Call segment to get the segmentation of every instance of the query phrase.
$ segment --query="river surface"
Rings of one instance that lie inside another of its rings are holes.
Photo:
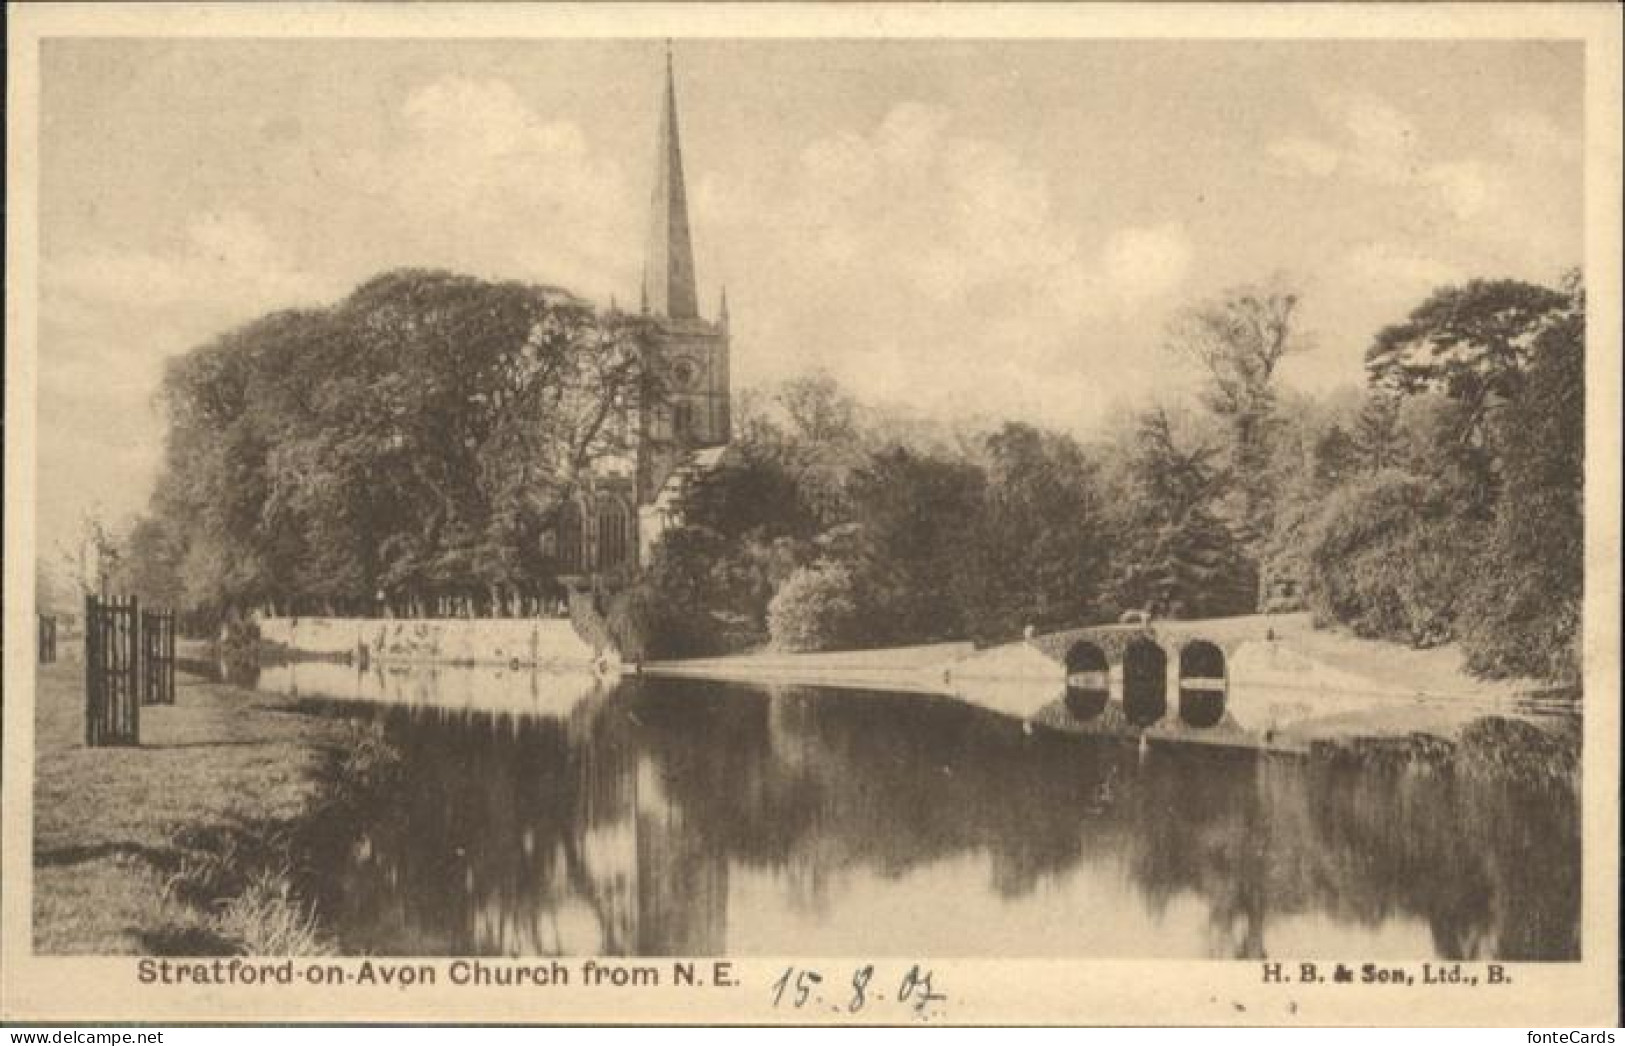
[[[346,952],[394,955],[761,955],[910,957],[1575,959],[1579,954],[1580,814],[1571,774],[1551,775],[1549,755],[1530,758],[1527,729],[1481,728],[1475,740],[1300,755],[1057,735],[945,698],[825,689],[755,687],[690,680],[599,680],[522,671],[297,664],[262,669],[259,688],[298,695],[299,712],[348,719],[364,786],[323,807],[309,833],[317,902]]]

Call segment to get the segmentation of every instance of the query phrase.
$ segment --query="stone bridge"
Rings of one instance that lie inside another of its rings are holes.
[[[1064,663],[1077,644],[1084,641],[1100,649],[1110,663],[1120,665],[1130,643],[1137,640],[1153,642],[1172,658],[1190,644],[1198,641],[1217,647],[1227,662],[1243,643],[1267,641],[1275,638],[1270,618],[1260,616],[1186,621],[1172,620],[1155,620],[1147,624],[1132,624],[1089,626],[1036,636],[1030,644],[1057,661]]]
[[[1518,710],[1488,694],[1426,693],[1407,682],[1369,677],[1353,666],[1326,661],[1302,638],[1313,629],[1306,613],[1074,628],[980,650],[961,642],[903,649],[797,654],[766,653],[641,666],[646,674],[734,680],[768,686],[818,686],[950,696],[990,710],[1062,730],[1255,747],[1291,747],[1321,733],[1356,728],[1375,734],[1428,730],[1445,737],[1476,717],[1488,714],[1546,714],[1539,709]],[[1373,644],[1370,657],[1381,658],[1386,648]]]
[[[1107,715],[1137,729],[1175,725],[1205,729],[1221,724],[1232,711],[1233,658],[1246,644],[1269,645],[1275,637],[1276,618],[1254,617],[1091,626],[1060,631],[974,655],[955,666],[945,681],[964,698],[1017,715],[1033,716],[1061,690],[1068,719],[1088,723]]]

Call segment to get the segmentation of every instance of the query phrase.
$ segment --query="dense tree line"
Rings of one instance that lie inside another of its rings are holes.
[[[1578,273],[1557,290],[1509,281],[1475,281],[1435,292],[1404,321],[1380,331],[1366,358],[1376,399],[1395,398],[1362,431],[1383,430],[1389,435],[1363,444],[1368,472],[1322,511],[1308,542],[1310,595],[1315,610],[1370,635],[1408,640],[1421,645],[1460,639],[1470,668],[1487,674],[1574,678],[1580,667],[1580,621],[1584,571],[1585,297]]]
[[[1366,389],[1313,398],[1279,387],[1280,363],[1303,348],[1297,293],[1281,285],[1237,289],[1184,311],[1168,331],[1169,356],[1200,379],[1196,401],[1125,415],[1090,442],[1014,421],[994,427],[919,419],[859,402],[824,375],[740,395],[734,445],[691,497],[684,526],[666,533],[643,570],[600,579],[599,598],[626,653],[634,657],[713,653],[769,642],[797,650],[996,637],[1115,618],[1126,609],[1182,618],[1303,609],[1364,635],[1426,645],[1460,641],[1475,671],[1560,678],[1576,673],[1583,564],[1584,294],[1577,274],[1558,289],[1494,280],[1441,288],[1371,341]],[[176,359],[165,378],[169,457],[150,512],[125,541],[123,565],[136,589],[180,605],[315,611],[426,613],[449,598],[485,613],[526,612],[555,582],[544,539],[587,469],[628,449],[622,407],[645,386],[638,320],[597,313],[565,291],[408,270],[376,278],[330,309],[272,314]]]
[[[133,587],[162,602],[216,609],[372,613],[387,605],[400,613],[425,613],[449,599],[488,609],[533,602],[550,590],[554,571],[541,540],[587,466],[626,447],[617,406],[640,387],[639,330],[635,322],[597,315],[589,305],[561,290],[420,271],[399,271],[375,278],[329,309],[274,313],[176,358],[165,374],[162,397],[169,421],[165,466],[149,513],[128,537]]]
[[[701,494],[688,526],[669,535],[644,578],[621,595],[617,621],[631,645],[667,654],[712,652],[770,640],[789,650],[1015,636],[1024,629],[1112,619],[1129,608],[1177,618],[1305,609],[1366,636],[1425,646],[1460,641],[1476,672],[1562,678],[1576,673],[1582,558],[1584,299],[1576,276],[1558,290],[1509,281],[1477,281],[1433,293],[1403,321],[1378,332],[1367,355],[1370,384],[1360,394],[1309,398],[1277,387],[1279,362],[1302,347],[1295,294],[1279,287],[1241,288],[1182,314],[1168,335],[1172,355],[1195,365],[1204,382],[1195,410],[1152,406],[1090,444],[1014,422],[989,432],[898,431],[894,418],[865,410],[825,377],[790,382],[751,411],[726,467]]]

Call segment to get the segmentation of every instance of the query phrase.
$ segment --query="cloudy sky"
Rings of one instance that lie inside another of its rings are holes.
[[[1358,382],[1369,336],[1440,284],[1475,275],[1551,280],[1582,257],[1580,46],[1510,42],[678,42],[675,61],[704,313],[727,283],[738,387],[823,367],[869,398],[907,400],[922,409],[1023,417],[1086,434],[1118,405],[1169,393],[1169,358],[1160,346],[1170,312],[1227,287],[1283,274],[1303,290],[1314,351],[1291,361],[1284,380],[1308,390]],[[162,424],[153,399],[164,360],[268,309],[335,300],[376,271],[416,265],[562,285],[598,301],[636,302],[664,50],[660,43],[47,40],[41,63],[40,513],[45,535],[64,532],[91,505],[117,518],[143,507],[161,455]]]

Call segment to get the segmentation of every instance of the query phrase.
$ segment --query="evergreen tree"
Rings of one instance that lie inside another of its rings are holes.
[[[1382,391],[1373,391],[1366,399],[1356,419],[1352,440],[1362,468],[1373,472],[1402,466],[1405,452],[1405,442],[1400,423],[1402,399],[1399,395]]]
[[[1119,605],[1148,608],[1164,616],[1193,617],[1246,613],[1253,608],[1257,577],[1229,526],[1216,516],[1211,507],[1225,483],[1225,474],[1214,465],[1219,452],[1207,444],[1180,448],[1167,412],[1159,408],[1142,417],[1136,437],[1132,494],[1118,548],[1126,553],[1116,588]]]

